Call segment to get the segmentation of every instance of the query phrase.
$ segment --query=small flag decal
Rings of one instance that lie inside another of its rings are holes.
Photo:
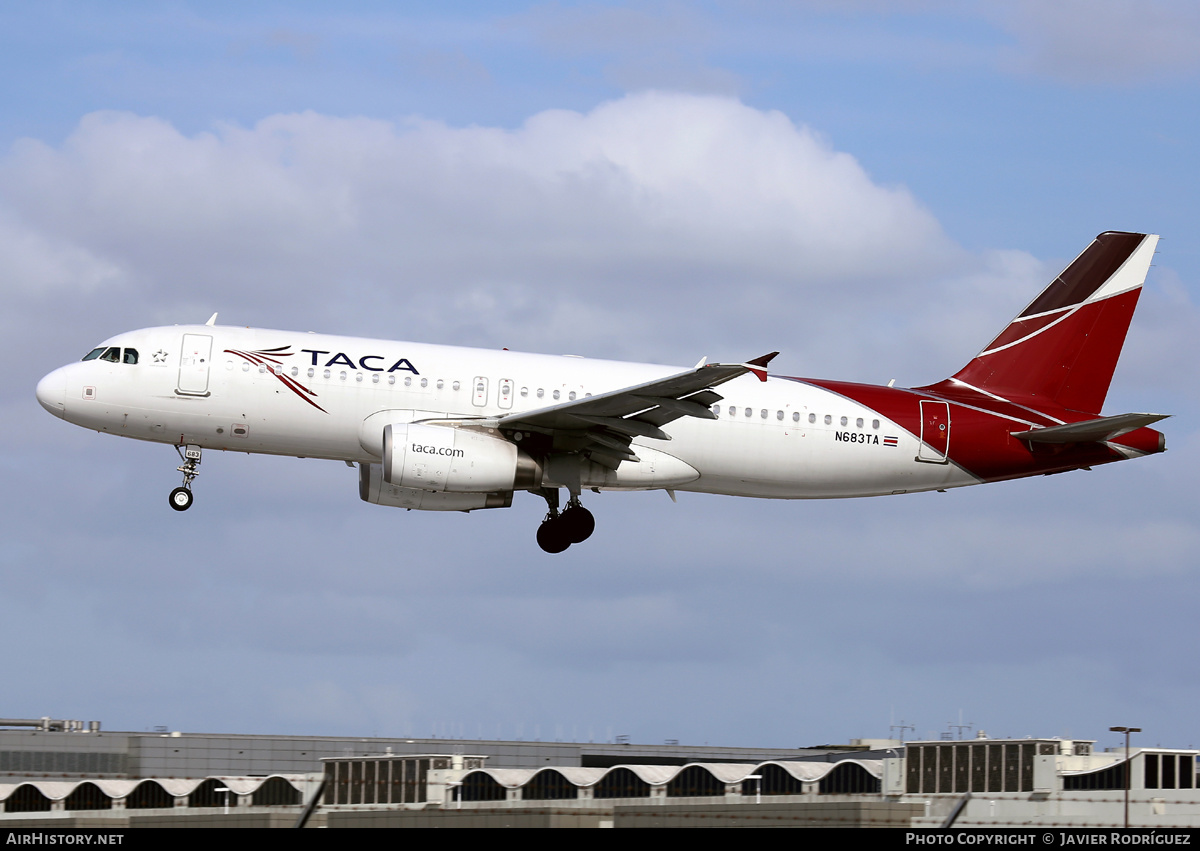
[[[894,436],[885,436],[883,439],[883,444],[886,446],[894,447],[898,446],[898,437]]]

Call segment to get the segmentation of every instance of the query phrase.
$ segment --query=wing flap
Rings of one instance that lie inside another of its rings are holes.
[[[661,408],[668,412],[677,413],[681,416],[691,416],[704,419],[717,419],[716,415],[706,406],[693,401],[689,398],[678,399],[667,396],[644,396],[638,393],[638,398],[644,399],[648,404]]]
[[[660,440],[671,440],[670,436],[655,425],[637,418],[622,418],[576,415],[577,419],[618,432]]]

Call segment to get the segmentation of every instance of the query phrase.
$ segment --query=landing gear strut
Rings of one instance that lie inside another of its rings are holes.
[[[578,496],[571,496],[564,511],[558,512],[559,497],[558,490],[554,488],[543,488],[536,492],[548,501],[548,514],[537,530],[537,542],[542,549],[549,553],[561,553],[574,543],[580,543],[590,537],[595,527],[595,519],[591,512],[580,504]]]
[[[174,489],[169,496],[169,503],[175,511],[184,511],[191,507],[194,498],[191,489],[192,482],[198,475],[198,469],[201,459],[201,448],[195,445],[175,446],[183,464],[176,469],[184,475],[183,485]]]

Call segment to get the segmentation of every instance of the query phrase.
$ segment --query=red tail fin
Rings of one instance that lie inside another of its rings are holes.
[[[950,380],[1032,407],[1060,407],[1096,415],[1101,411],[1145,277],[1155,250],[1158,236],[1121,232],[1101,233],[1061,274],[978,355]]]

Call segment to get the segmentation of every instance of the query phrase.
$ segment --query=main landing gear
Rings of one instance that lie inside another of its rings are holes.
[[[560,513],[558,509],[559,498],[558,489],[547,488],[536,491],[545,498],[548,504],[548,514],[537,530],[537,542],[544,551],[550,553],[559,553],[565,551],[572,543],[580,543],[590,537],[595,527],[595,520],[591,512],[580,504],[578,496],[572,496],[565,509]]]
[[[176,469],[185,475],[183,485],[172,490],[169,496],[169,503],[175,511],[184,511],[191,507],[194,498],[191,489],[192,481],[198,476],[198,469],[201,459],[201,447],[195,445],[175,446],[183,464]]]

